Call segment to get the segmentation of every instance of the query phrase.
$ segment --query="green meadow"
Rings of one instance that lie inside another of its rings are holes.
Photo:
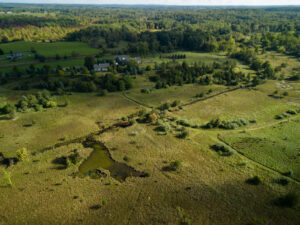
[[[59,106],[40,111],[17,112],[15,118],[10,120],[8,116],[0,116],[0,151],[7,158],[17,157],[19,149],[27,148],[28,155],[25,159],[10,167],[0,166],[10,172],[12,185],[10,186],[1,171],[0,182],[1,208],[5,208],[0,217],[0,224],[174,224],[297,224],[300,218],[296,208],[282,208],[273,204],[274,199],[290,192],[299,190],[299,114],[280,120],[275,119],[276,115],[287,111],[300,109],[299,94],[299,82],[284,81],[293,88],[286,90],[279,80],[269,80],[254,88],[240,88],[236,86],[188,84],[170,86],[166,88],[156,89],[154,83],[149,81],[149,77],[156,73],[152,70],[133,77],[133,88],[123,92],[111,92],[102,97],[97,93],[75,93],[52,96]],[[222,120],[255,119],[255,123],[229,130],[218,128],[206,129],[202,126],[216,118]],[[12,89],[19,80],[0,86],[0,96],[16,104],[23,95],[38,92],[34,89],[17,91]],[[229,59],[225,55],[216,54],[181,52],[187,55],[186,61],[211,63],[215,60],[223,62]],[[234,154],[230,156],[223,156],[211,148],[217,143],[223,143],[233,149]],[[116,179],[114,163],[124,166],[129,170],[127,180]],[[83,64],[83,58],[63,61],[45,63],[53,67]],[[158,120],[155,122],[137,122],[142,113],[151,113],[153,108]],[[142,68],[164,61],[173,61],[156,57],[142,58]],[[86,145],[86,141],[103,144],[109,153],[96,154],[91,146]],[[79,174],[81,166],[88,159],[94,170],[93,175]],[[159,111],[157,107],[167,102],[171,103],[177,100],[179,104],[164,111]],[[66,165],[64,160],[77,153],[80,158],[79,162]],[[133,114],[133,124],[127,127],[113,125],[127,120]],[[276,90],[281,94],[285,91],[289,94],[278,100],[270,97]],[[261,183],[257,185],[251,185],[246,181],[258,175]],[[103,158],[96,160],[104,154],[109,157],[109,164],[94,168],[98,162],[108,163]],[[239,62],[236,68],[253,73],[248,67]],[[288,180],[288,185],[284,186],[278,183],[279,179]],[[189,133],[185,138],[179,137],[183,129]],[[144,177],[132,176],[139,172],[143,173]],[[142,93],[141,89],[149,89],[150,93]],[[164,127],[165,131],[158,131],[158,127]],[[69,105],[63,106],[67,98]],[[203,92],[203,97],[195,96]],[[36,67],[44,65],[40,63]]]

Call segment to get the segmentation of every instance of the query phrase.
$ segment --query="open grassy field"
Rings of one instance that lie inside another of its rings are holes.
[[[257,130],[250,130],[243,133],[231,133],[224,136],[225,141],[243,153],[256,161],[275,169],[283,173],[287,173],[292,170],[291,176],[296,178],[300,180],[299,162],[300,144],[300,129],[299,122],[300,122],[299,117],[294,119],[289,122],[285,122]]]
[[[56,69],[57,66],[66,67],[71,67],[75,66],[78,67],[83,66],[84,62],[84,58],[79,58],[81,59],[73,59],[59,60],[50,62],[38,63],[34,64],[35,68],[41,68],[45,65],[49,65],[51,69]],[[11,67],[0,67],[0,73],[7,72],[12,72],[13,70],[13,66],[9,66]],[[25,71],[29,68],[30,64],[19,64],[21,65],[17,66],[19,71]]]
[[[83,64],[84,56],[98,54],[99,50],[89,47],[87,44],[78,42],[55,42],[51,43],[43,42],[29,42],[20,41],[12,43],[2,44],[0,48],[4,51],[4,55],[0,56],[0,73],[7,72],[11,72],[14,66],[18,67],[19,71],[24,71],[28,68],[30,64],[34,64],[37,68],[41,67],[46,64],[47,64],[54,68],[58,65],[63,67],[68,66],[80,66]],[[7,60],[6,57],[10,56],[10,52],[20,52],[24,55],[22,58],[15,61]],[[40,63],[35,57],[35,53],[30,52],[33,48],[37,54],[42,55],[51,60],[50,62]],[[56,59],[57,53],[60,57],[60,59]],[[65,56],[69,58],[72,57],[72,59],[64,59]],[[74,58],[74,52],[76,55]]]
[[[17,41],[19,42],[14,42],[5,44],[1,44],[1,48],[4,52],[6,54],[10,54],[11,50],[13,52],[22,52],[26,54],[25,59],[28,54],[32,56],[31,49],[35,49],[37,53],[45,56],[46,57],[55,57],[58,53],[61,57],[66,56],[71,56],[72,52],[76,52],[80,55],[90,55],[97,54],[99,51],[96,49],[90,48],[87,44],[79,42],[52,42],[54,43],[47,42],[33,42]]]
[[[127,96],[137,101],[147,105],[151,107],[157,107],[162,104],[166,102],[170,102],[178,100],[182,103],[186,103],[195,100],[195,96],[200,93],[207,93],[210,88],[213,91],[208,95],[212,95],[229,89],[231,89],[220,85],[203,86],[196,84],[189,84],[182,86],[172,86],[166,89],[155,89],[155,83],[149,81],[148,76],[143,77],[137,77],[135,81],[135,85],[133,89],[125,92]],[[147,89],[151,90],[151,93],[141,93],[141,89]]]
[[[286,77],[289,77],[297,71],[299,71],[300,65],[300,60],[294,57],[271,51],[270,53],[269,51],[264,54],[258,56],[263,60],[268,61],[272,64],[274,68],[279,66],[284,63],[285,65],[286,63],[286,67],[281,69],[280,74],[283,74],[285,78]]]
[[[225,119],[243,118],[248,119],[255,119],[263,124],[275,120],[274,116],[296,106],[300,107],[298,102],[291,102],[286,99],[277,100],[270,97],[264,93],[255,90],[247,89],[241,89],[236,91],[213,98],[206,101],[184,107],[184,109],[176,113],[179,117],[194,118],[204,123],[216,118]]]
[[[299,114],[280,121],[275,119],[276,115],[291,109],[300,109],[299,82],[286,82],[292,89],[285,90],[277,81],[269,81],[254,88],[237,89],[233,91],[195,102],[195,95],[213,89],[209,96],[228,90],[227,86],[188,84],[161,89],[154,89],[155,83],[149,81],[148,77],[153,71],[136,76],[133,88],[124,92],[114,92],[101,97],[96,93],[72,93],[72,95],[54,96],[59,106],[39,112],[17,113],[14,119],[4,116],[0,116],[0,151],[7,157],[16,157],[18,149],[26,147],[29,154],[26,159],[5,169],[11,174],[12,188],[8,184],[2,170],[6,166],[0,164],[0,209],[0,224],[148,224],[170,224],[267,225],[289,224],[298,225],[300,219],[299,204],[290,208],[278,207],[273,201],[286,194],[299,192],[299,142]],[[93,149],[85,144],[87,135],[89,141],[103,144],[109,153],[110,159],[143,173],[145,177],[129,177],[124,181],[115,179],[109,169],[97,168],[99,177],[85,176],[77,176],[80,167],[86,158],[92,157]],[[117,126],[107,129],[122,119],[141,110],[152,111],[146,105],[154,108],[169,101],[180,100],[181,109],[177,107],[165,112],[156,112],[159,119],[158,123],[136,122],[127,127]],[[228,120],[243,118],[248,120],[256,118],[256,122],[235,130],[215,129],[204,129],[200,127],[185,126],[189,135],[185,138],[177,138],[183,126],[176,123],[181,119],[198,125],[204,125],[212,119],[218,118]],[[12,82],[0,87],[0,95],[15,103],[25,94],[36,92],[38,90],[18,91],[12,90],[16,83]],[[209,62],[216,60],[225,61],[227,56],[188,52],[186,61]],[[220,138],[237,150],[232,156],[221,156],[211,148],[215,144],[221,142]],[[66,159],[77,151],[81,160],[76,164],[65,165],[62,159]],[[277,90],[281,93],[287,91],[288,95],[280,99],[275,99],[268,96]],[[143,66],[163,61],[157,57],[143,59]],[[257,175],[261,183],[257,185],[251,185],[245,181]],[[168,133],[158,132],[157,128],[160,123],[169,127]],[[288,179],[288,185],[284,186],[274,182],[280,178]],[[152,89],[149,94],[141,93],[142,88]],[[293,170],[292,176],[287,177],[283,173]],[[249,70],[245,65],[238,64],[239,69]],[[178,162],[178,167],[170,169],[173,162]],[[67,98],[70,103],[65,107],[61,107]]]

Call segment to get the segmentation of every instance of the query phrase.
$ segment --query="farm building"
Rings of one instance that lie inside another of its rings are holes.
[[[103,64],[99,63],[101,64],[95,64],[93,67],[94,71],[99,72],[104,72],[108,71],[110,64],[108,63],[101,63]]]

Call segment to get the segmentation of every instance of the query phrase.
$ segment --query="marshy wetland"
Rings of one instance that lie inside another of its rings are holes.
[[[144,173],[137,171],[123,162],[118,162],[112,159],[111,155],[109,151],[105,145],[99,142],[86,141],[82,144],[86,147],[91,147],[93,150],[90,155],[79,165],[78,172],[78,176],[82,177],[86,176],[97,177],[101,177],[103,174],[102,169],[109,171],[108,175],[112,177],[120,182],[124,182],[127,177],[144,177],[145,175]],[[104,172],[104,176],[108,176]]]

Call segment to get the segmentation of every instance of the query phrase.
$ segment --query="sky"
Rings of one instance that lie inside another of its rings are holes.
[[[44,3],[48,3],[71,4],[142,4],[173,5],[250,5],[248,6],[255,5],[300,5],[300,0],[0,0],[0,3]]]

